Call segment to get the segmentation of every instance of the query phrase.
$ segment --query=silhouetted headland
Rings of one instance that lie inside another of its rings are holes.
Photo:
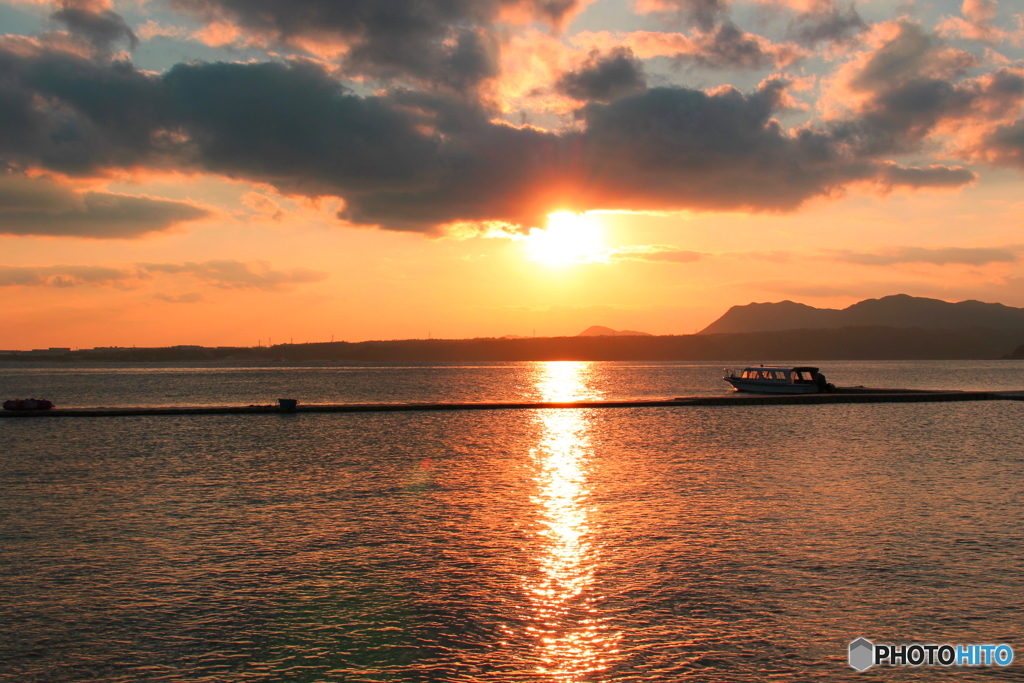
[[[215,361],[238,362],[451,362],[579,360],[584,361],[721,361],[858,360],[980,360],[1024,358],[1024,309],[972,301],[956,303],[899,295],[864,301],[842,310],[820,309],[787,301],[734,307],[698,334],[656,336],[645,333],[594,326],[572,337],[516,337],[460,339],[417,339],[378,341],[283,344],[266,347],[208,347],[185,345],[156,348],[98,348],[85,350],[51,349],[0,353],[0,360],[77,362],[192,362]]]
[[[548,361],[552,360],[643,361],[828,360],[979,360],[1024,357],[1024,330],[998,330],[983,328],[956,330],[931,330],[884,327],[853,327],[836,329],[783,331],[737,334],[706,334],[671,336],[560,337],[511,339],[487,338],[452,340],[441,339],[287,344],[264,347],[206,347],[114,348],[0,353],[0,360],[74,362],[193,362],[216,361],[257,362],[301,362],[322,361],[375,362]]]
[[[1024,330],[1024,309],[972,300],[953,303],[935,299],[898,294],[859,302],[844,309],[821,309],[790,301],[774,303],[753,303],[742,306],[733,306],[721,317],[703,330],[701,334],[743,333],[807,329],[834,329],[854,327],[881,327],[914,328],[929,330],[946,330],[980,328],[999,330]]]

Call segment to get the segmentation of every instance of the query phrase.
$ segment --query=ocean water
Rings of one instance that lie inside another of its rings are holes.
[[[304,403],[350,403],[468,401],[545,401],[556,395],[558,400],[610,400],[651,399],[731,393],[733,388],[722,381],[723,364],[715,362],[603,362],[563,365],[587,368],[581,380],[556,387],[539,381],[538,369],[547,365],[529,362],[397,365],[379,364],[326,363],[250,365],[219,363],[196,365],[181,363],[126,363],[80,364],[0,362],[0,394],[5,398],[47,398],[59,407],[249,405],[271,404],[281,397],[295,398]],[[1024,389],[1024,360],[951,362],[935,361],[826,362],[819,365],[830,381],[836,385],[922,389],[998,390]],[[743,363],[730,363],[730,368],[743,368]]]
[[[1021,680],[1024,657],[1024,526],[1024,401],[964,403],[140,417],[0,421],[0,681],[616,681]],[[269,403],[281,395],[316,402],[670,397],[724,392],[719,364],[554,362],[480,365],[244,367],[3,365],[0,386],[5,397],[35,395],[65,406]],[[833,383],[916,388],[1024,389],[1024,362],[928,363],[823,363]],[[1010,643],[1019,660],[1010,668],[890,668],[858,675],[846,664],[847,642],[862,636],[877,642]]]

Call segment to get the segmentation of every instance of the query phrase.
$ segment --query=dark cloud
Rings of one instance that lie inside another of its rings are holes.
[[[40,165],[72,175],[89,175],[104,167],[161,166],[161,156],[172,154],[180,157],[182,143],[173,136],[173,112],[160,79],[140,72],[127,62],[86,59],[69,53],[41,48],[33,54],[26,54],[24,50],[8,49],[0,41],[0,157],[9,161]]]
[[[317,66],[303,63],[179,64],[161,76],[141,73],[126,63],[94,60],[43,50],[29,56],[0,48],[0,124],[0,159],[88,176],[111,168],[184,168],[270,184],[287,194],[344,197],[343,219],[398,230],[428,231],[455,221],[502,222],[528,227],[544,224],[546,214],[559,209],[618,209],[793,210],[810,197],[828,194],[854,182],[945,186],[974,178],[962,169],[900,170],[864,143],[867,133],[853,124],[786,131],[773,117],[787,106],[786,82],[773,78],[748,95],[727,87],[710,93],[686,88],[655,88],[606,103],[590,102],[578,112],[582,130],[559,133],[495,123],[490,113],[462,97],[404,90],[363,97],[350,93]],[[95,196],[96,209],[117,213]]]
[[[695,41],[698,49],[689,54],[681,54],[676,57],[677,61],[694,63],[708,68],[723,69],[761,69],[769,67],[785,66],[799,59],[800,51],[791,46],[774,45],[759,36],[743,31],[730,21],[726,21],[711,32],[698,36]]]
[[[827,132],[805,129],[790,135],[771,116],[783,104],[785,83],[771,80],[749,96],[731,88],[711,93],[681,88],[656,88],[606,104],[591,103],[580,111],[586,131],[559,135],[506,126],[482,125],[458,137],[459,144],[442,147],[446,171],[429,189],[409,192],[369,193],[350,197],[343,217],[358,223],[377,223],[402,229],[423,230],[432,225],[456,220],[503,221],[529,226],[542,225],[546,214],[555,209],[616,209],[793,210],[810,197],[824,195],[855,181],[894,182],[894,165],[852,155],[846,145]],[[929,168],[931,174],[946,185],[948,178]],[[922,173],[917,177],[924,185],[930,174]]]
[[[898,35],[861,60],[845,85],[854,100],[860,99],[855,116],[835,123],[832,128],[837,137],[845,140],[863,155],[880,155],[918,151],[925,139],[941,124],[972,119],[981,122],[1003,116],[1024,99],[1024,78],[1019,71],[1004,68],[978,78],[963,78],[967,72],[978,64],[977,59],[969,53],[952,48],[917,24],[907,21],[900,21]]]
[[[587,62],[578,70],[564,74],[555,85],[557,90],[576,99],[604,102],[610,101],[646,88],[646,80],[641,62],[633,54],[629,48],[618,48],[603,56],[597,51],[592,51]]]
[[[111,52],[114,45],[123,40],[133,49],[138,45],[138,39],[120,15],[109,9],[98,7],[90,0],[61,0],[57,3],[58,9],[51,14],[50,18],[65,25],[70,33],[87,41],[100,53],[105,54]]]
[[[268,262],[262,261],[247,263],[234,260],[212,260],[200,263],[187,262],[182,264],[158,263],[141,263],[136,265],[141,272],[151,274],[157,273],[177,275],[184,274],[195,277],[214,286],[227,289],[258,289],[270,291],[284,289],[290,285],[317,282],[327,279],[328,273],[304,268],[298,268],[286,271],[274,271]]]
[[[144,74],[127,63],[95,61],[64,53],[45,51],[28,57],[0,49],[0,157],[24,165],[39,165],[71,175],[91,175],[109,167],[194,167],[234,176],[262,179],[295,194],[328,194],[339,188],[358,189],[382,186],[392,188],[421,183],[434,158],[436,142],[431,122],[419,112],[376,97],[356,97],[318,68],[301,63],[214,64],[178,64],[162,76]]]
[[[351,94],[314,65],[269,63],[253,64],[178,64],[165,74],[160,85],[175,114],[175,130],[188,138],[182,147],[202,168],[227,175],[260,179],[292,194],[330,194],[339,190],[354,191],[414,187],[425,183],[434,167],[437,143],[435,132],[437,112],[422,112],[417,102],[391,101],[381,97],[359,97]]]
[[[998,164],[1016,166],[1024,170],[1024,119],[1020,119],[1011,125],[999,126],[984,139],[984,150],[989,158]]]
[[[174,201],[101,192],[76,192],[44,179],[34,179],[12,172],[0,174],[0,234],[66,236],[99,239],[134,239],[150,233],[168,230],[178,224],[209,216],[209,211],[185,202]]]
[[[961,187],[977,180],[977,174],[963,167],[949,167],[934,165],[926,168],[910,167],[903,167],[890,162],[883,165],[879,174],[878,182],[889,187],[909,187],[915,189],[930,187],[943,187],[952,188]]]
[[[810,11],[798,13],[790,25],[790,34],[802,44],[812,46],[827,41],[842,44],[851,42],[861,33],[868,29],[868,25],[858,13],[853,3],[843,6],[833,2],[822,2]]]
[[[285,44],[301,47],[307,41],[342,44],[348,48],[342,63],[350,73],[386,79],[407,77],[420,81],[460,88],[469,87],[495,74],[497,44],[489,30],[503,12],[517,12],[529,18],[559,26],[582,6],[579,0],[193,0],[169,0],[171,5],[207,22],[227,21],[241,27],[243,31]]]
[[[985,95],[988,100],[989,108],[994,110],[998,114],[1002,114],[1018,104],[1024,97],[1024,71],[1001,68],[991,74],[988,79]]]
[[[901,247],[877,253],[844,251],[836,253],[835,260],[864,265],[877,265],[881,266],[908,263],[925,263],[937,265],[958,264],[977,266],[982,266],[994,263],[1016,263],[1019,259],[1020,247],[986,248],[962,248],[956,247],[938,248]]]
[[[903,85],[927,79],[949,79],[961,76],[978,64],[977,58],[968,52],[951,48],[938,37],[923,28],[920,24],[907,20],[900,20],[898,24],[898,34],[875,50],[861,66],[851,84],[855,90],[880,92],[894,89]]]

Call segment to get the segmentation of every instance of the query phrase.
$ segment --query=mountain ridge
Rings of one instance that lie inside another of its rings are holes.
[[[650,333],[630,330],[616,330],[602,326],[594,325],[575,336],[581,337],[594,336],[655,336]]]
[[[953,303],[935,299],[898,294],[875,299],[866,299],[843,309],[817,308],[788,300],[774,303],[756,303],[734,306],[697,334],[721,334],[783,331],[803,329],[832,329],[875,326],[905,329],[943,330],[985,328],[1005,330],[1024,329],[1024,308],[1015,308],[1001,304],[969,300]]]

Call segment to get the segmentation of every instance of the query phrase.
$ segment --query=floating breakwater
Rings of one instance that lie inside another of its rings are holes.
[[[1,418],[161,416],[188,415],[262,414],[333,413],[423,411],[572,409],[624,408],[655,408],[709,406],[806,405],[865,403],[907,403],[998,400],[1024,400],[1024,391],[938,391],[856,388],[838,388],[834,393],[789,395],[738,393],[719,396],[680,397],[658,400],[588,401],[560,402],[458,402],[410,403],[297,404],[293,409],[273,405],[222,406],[57,408],[49,410],[0,411]]]

